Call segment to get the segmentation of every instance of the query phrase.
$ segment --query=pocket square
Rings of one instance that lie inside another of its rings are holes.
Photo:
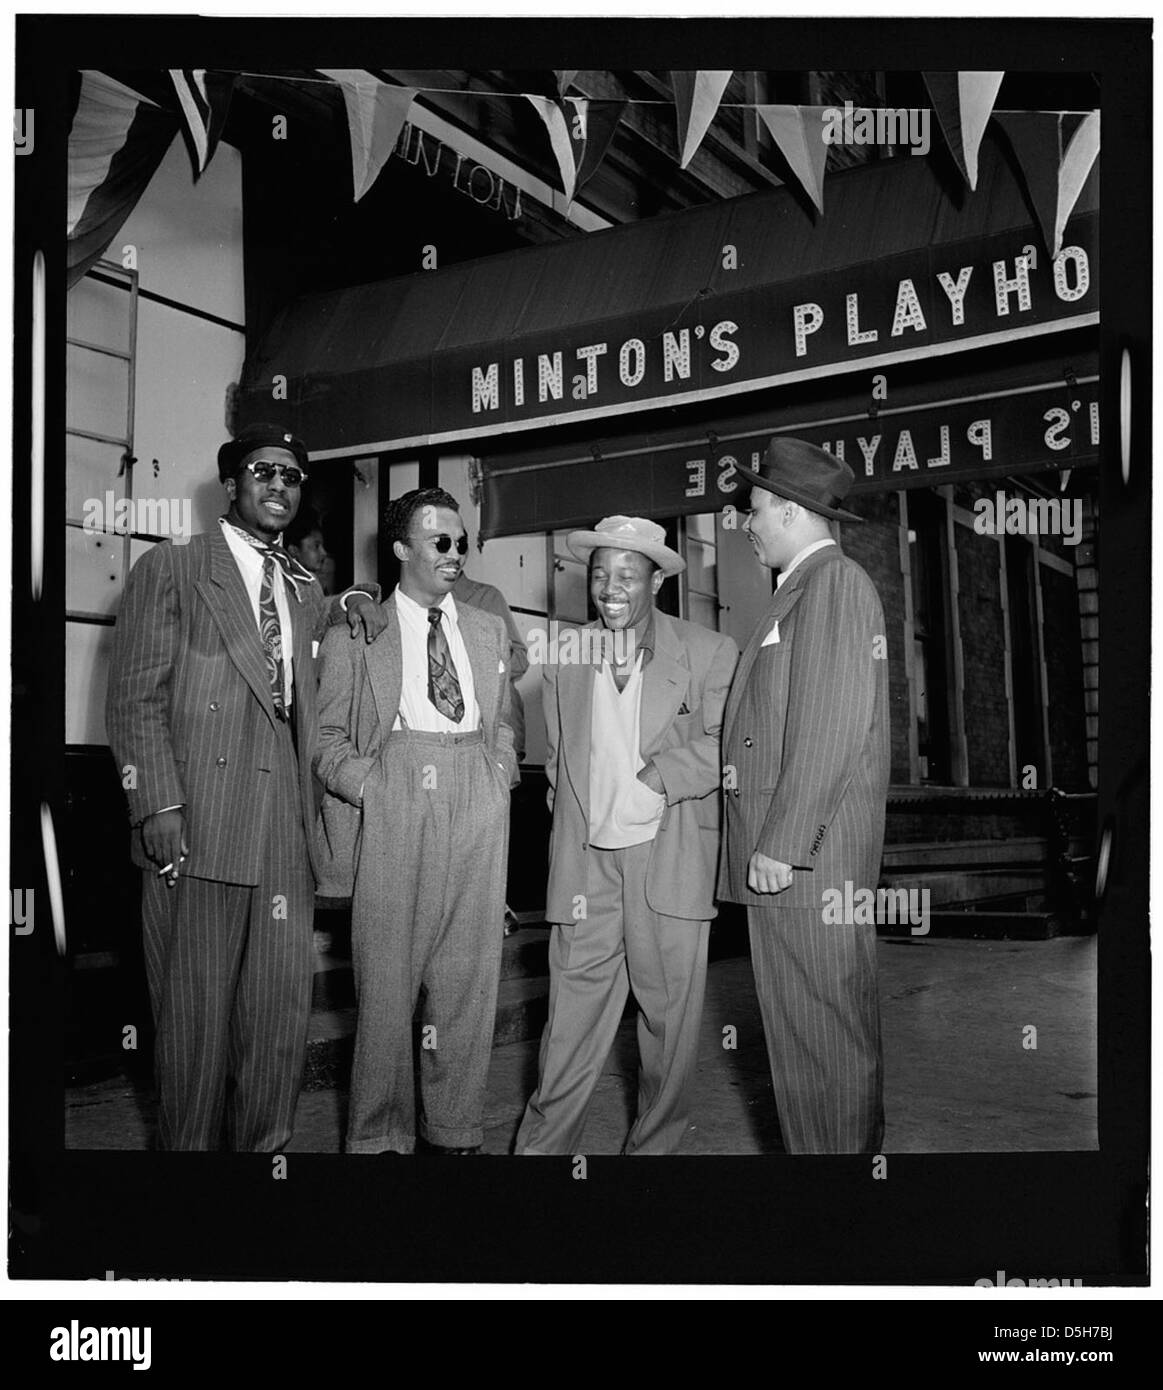
[[[503,661],[499,661],[498,668],[498,673],[502,675],[505,671],[505,664]]]
[[[779,644],[780,640],[778,621],[774,621],[771,630],[764,639],[761,645],[765,647],[769,645]]]
[[[318,655],[320,647],[320,642],[312,640],[312,657],[316,658]]]

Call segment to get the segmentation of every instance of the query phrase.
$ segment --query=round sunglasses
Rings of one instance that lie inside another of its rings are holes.
[[[308,474],[296,465],[288,465],[265,460],[253,460],[247,462],[244,466],[258,482],[267,482],[278,473],[287,487],[300,487],[308,481]]]
[[[452,538],[446,534],[440,534],[431,538],[438,553],[447,553],[452,548],[453,542]],[[457,553],[462,556],[467,553],[469,547],[468,536],[462,534],[455,542]]]

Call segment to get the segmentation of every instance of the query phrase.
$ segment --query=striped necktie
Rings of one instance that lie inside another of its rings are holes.
[[[428,661],[428,698],[438,711],[451,721],[458,724],[463,718],[465,711],[464,699],[447,638],[441,624],[442,610],[438,607],[428,609],[429,630],[427,647]]]

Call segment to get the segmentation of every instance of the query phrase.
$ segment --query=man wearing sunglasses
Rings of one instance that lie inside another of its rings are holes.
[[[354,867],[352,943],[358,1010],[346,1144],[347,1153],[410,1153],[465,1154],[479,1152],[500,966],[511,787],[519,780],[510,717],[509,636],[500,618],[452,598],[468,543],[455,498],[438,488],[409,492],[389,504],[383,523],[400,565],[400,584],[384,604],[390,622],[373,644],[361,648],[328,633],[321,648],[317,772],[330,794],[362,812],[362,832]],[[420,1064],[421,1115],[415,1115],[412,1020],[422,987],[425,997]]]
[[[313,872],[319,864],[315,832],[316,801],[311,768],[317,729],[313,648],[330,622],[340,624],[349,597],[351,637],[362,631],[369,642],[384,626],[377,594],[351,591],[328,604],[309,571],[285,553],[282,534],[296,514],[307,477],[307,449],[295,436],[275,426],[256,425],[221,447],[217,465],[230,507],[211,532],[182,545],[157,544],[136,563],[128,579],[115,631],[106,715],[109,739],[130,804],[133,861],[143,870],[142,920],[147,973],[156,1028],[155,1057],[159,1097],[159,1148],[278,1152],[289,1140],[302,1075],[313,978]]]

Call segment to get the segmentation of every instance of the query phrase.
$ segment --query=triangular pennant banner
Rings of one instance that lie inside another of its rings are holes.
[[[557,88],[559,97],[563,97],[577,75],[578,70],[553,70],[557,85]]]
[[[178,119],[101,72],[83,71],[80,92],[68,139],[67,283],[70,288],[102,256],[136,204],[178,132]]]
[[[575,193],[580,191],[597,170],[605,156],[619,123],[626,102],[569,98],[582,117],[583,147],[580,160],[578,160]]]
[[[709,70],[705,71],[671,71],[671,77],[678,122],[678,138],[681,167],[685,169],[697,150],[717,110],[733,71]]]
[[[557,160],[567,203],[572,201],[576,184],[576,171],[574,139],[571,132],[575,127],[557,102],[534,94],[524,94],[537,110],[547,129],[554,154]],[[584,137],[578,141],[579,150],[584,142]]]
[[[202,174],[212,158],[224,128],[235,81],[234,75],[200,69],[172,70],[170,75],[174,85],[183,119],[183,126],[196,178]]]
[[[321,70],[340,86],[347,115],[352,161],[354,199],[357,203],[373,185],[387,160],[392,154],[416,93],[414,88],[394,86],[383,82],[364,70]]]
[[[924,72],[923,76],[946,143],[965,181],[972,191],[976,189],[978,173],[978,154],[981,140],[1004,75],[1002,71],[969,71],[965,72]]]
[[[1086,115],[1070,137],[1065,137],[1066,121],[1062,125],[1063,136],[1067,139],[1059,172],[1058,192],[1052,255],[1056,257],[1062,248],[1065,227],[1098,154],[1100,146],[1100,115],[1097,111]]]
[[[1022,172],[1046,248],[1054,258],[1061,249],[1064,229],[1099,150],[1099,114],[1095,112],[1078,118],[1073,113],[1033,112],[1000,114],[994,117],[1009,141]]]
[[[823,213],[823,183],[828,147],[824,137],[825,113],[833,108],[818,106],[760,105],[755,108],[797,179],[819,212]]]

